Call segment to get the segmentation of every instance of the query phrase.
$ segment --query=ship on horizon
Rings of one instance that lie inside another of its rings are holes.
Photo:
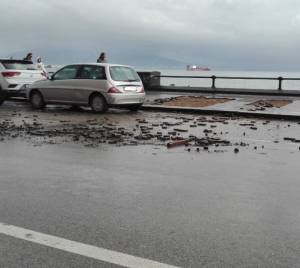
[[[208,67],[205,67],[197,65],[187,65],[186,68],[187,71],[209,71],[212,70]]]

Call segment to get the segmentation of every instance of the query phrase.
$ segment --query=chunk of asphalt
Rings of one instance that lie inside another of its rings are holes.
[[[289,137],[284,137],[285,142],[286,141],[291,141],[293,142],[297,139]]]
[[[174,131],[179,132],[189,132],[187,131],[189,130],[185,129],[174,128]]]
[[[172,148],[184,145],[188,145],[191,140],[190,139],[186,139],[184,140],[178,140],[167,143],[167,148]]]

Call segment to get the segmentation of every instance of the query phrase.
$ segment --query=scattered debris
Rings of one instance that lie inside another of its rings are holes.
[[[250,141],[252,133],[246,134],[245,129],[258,130],[258,126],[270,124],[270,121],[263,120],[243,119],[236,117],[229,118],[220,116],[208,116],[173,114],[157,114],[153,117],[141,118],[135,118],[123,121],[117,116],[117,120],[112,121],[110,116],[105,117],[101,116],[94,118],[89,116],[83,121],[76,121],[73,116],[57,113],[53,113],[45,119],[44,112],[32,114],[28,113],[23,114],[14,111],[9,117],[4,117],[0,118],[0,143],[10,139],[23,139],[34,143],[34,145],[51,144],[59,144],[65,142],[69,142],[81,144],[87,147],[96,147],[106,144],[121,146],[154,145],[159,147],[164,146],[172,148],[182,145],[188,147],[186,150],[196,152],[207,151],[211,153],[218,152],[231,151],[226,149],[227,146],[235,146],[234,152],[239,154],[239,147],[250,147],[245,141],[232,142],[239,137],[247,137]],[[300,139],[289,137],[281,137],[281,139],[295,143],[300,143]],[[231,127],[238,127],[237,137],[232,136]],[[263,149],[266,147],[260,144],[259,147],[255,145],[254,150]],[[280,137],[272,138],[275,143],[279,143]],[[291,124],[286,124],[285,128],[294,126]],[[265,127],[271,129],[272,125]]]
[[[251,111],[263,111],[269,108],[280,108],[285,106],[293,102],[290,100],[259,100],[257,101],[249,104],[247,104],[252,106],[255,107],[248,110]]]

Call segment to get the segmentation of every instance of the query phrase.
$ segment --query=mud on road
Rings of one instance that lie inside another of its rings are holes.
[[[269,143],[277,144],[282,142],[299,143],[300,137],[294,135],[300,132],[300,125],[296,122],[288,122],[246,119],[234,117],[206,116],[178,114],[139,112],[135,113],[124,110],[111,110],[105,114],[95,114],[86,109],[73,110],[68,107],[58,106],[52,106],[42,111],[34,111],[25,103],[6,102],[0,109],[0,141],[4,142],[13,139],[21,139],[36,145],[49,144],[74,143],[89,147],[97,147],[105,144],[109,145],[124,146],[152,145],[164,147],[168,144],[179,142],[183,151],[194,151],[223,152],[230,151],[238,154],[240,147],[258,150],[255,140],[265,141]],[[296,144],[294,149],[299,149]],[[264,149],[265,145],[260,148]]]

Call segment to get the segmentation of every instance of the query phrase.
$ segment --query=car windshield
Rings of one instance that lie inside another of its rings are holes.
[[[10,60],[6,61],[3,61],[1,62],[5,68],[5,69],[12,70],[37,70],[36,66],[30,61],[17,61]]]
[[[141,80],[140,79],[137,73],[132,68],[121,66],[111,66],[110,68],[110,72],[111,78],[115,81],[133,82],[137,82]]]

